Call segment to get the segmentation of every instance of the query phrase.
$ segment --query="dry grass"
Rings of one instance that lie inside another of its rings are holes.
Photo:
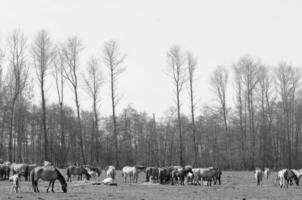
[[[64,200],[87,199],[136,199],[140,200],[145,199],[160,199],[164,200],[183,199],[263,199],[302,199],[302,191],[299,186],[292,186],[287,190],[279,188],[275,183],[276,173],[272,173],[269,180],[264,180],[262,187],[257,186],[254,177],[253,172],[241,172],[235,171],[233,172],[223,172],[222,179],[222,185],[218,185],[210,187],[204,186],[177,186],[150,184],[143,184],[145,174],[141,172],[138,184],[124,184],[120,171],[117,175],[117,180],[118,186],[92,185],[92,182],[99,182],[105,177],[104,173],[96,180],[88,182],[83,181],[79,182],[75,181],[68,184],[68,193],[62,193],[59,182],[56,182],[55,189],[56,193],[46,193],[47,182],[39,182],[39,188],[42,193],[33,193],[31,183],[22,181],[21,186],[20,193],[16,194],[11,191],[11,183],[7,181],[0,182],[0,199],[37,199],[41,200],[46,199],[60,199]]]

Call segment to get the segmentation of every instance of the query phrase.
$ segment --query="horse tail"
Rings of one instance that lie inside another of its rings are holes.
[[[70,177],[71,176],[70,169],[71,168],[68,168],[66,174],[67,172],[67,177]]]
[[[30,174],[30,179],[32,183],[32,186],[35,192],[35,185],[36,187],[35,178],[35,170],[32,170]]]

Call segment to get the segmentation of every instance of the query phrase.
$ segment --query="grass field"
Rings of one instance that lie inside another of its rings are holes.
[[[264,180],[262,187],[256,186],[253,174],[254,172],[224,171],[222,175],[222,185],[215,185],[211,187],[203,186],[189,186],[151,185],[144,183],[145,179],[145,174],[141,172],[138,184],[124,184],[120,172],[118,172],[116,181],[118,186],[91,185],[91,183],[96,181],[100,182],[105,177],[104,173],[96,180],[91,180],[90,182],[76,181],[68,183],[68,193],[62,193],[59,182],[56,182],[55,189],[56,193],[46,193],[47,182],[39,182],[39,188],[41,193],[33,193],[31,183],[22,181],[21,186],[20,193],[17,194],[12,192],[11,187],[11,183],[7,181],[0,181],[0,199],[20,199],[29,200],[36,199],[40,200],[47,199],[62,199],[66,200],[85,199],[89,200],[100,199],[130,199],[147,200],[152,199],[163,200],[186,199],[271,199],[302,199],[302,186],[290,186],[288,190],[280,189],[275,183],[276,173],[272,173],[269,180]]]

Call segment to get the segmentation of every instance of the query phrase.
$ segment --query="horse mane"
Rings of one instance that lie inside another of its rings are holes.
[[[66,183],[66,181],[64,177],[60,171],[56,168],[55,167],[55,171],[58,175],[58,180],[60,181],[64,181],[62,182]]]
[[[297,181],[299,181],[299,179],[296,174],[297,173],[295,173],[291,170],[289,168],[289,170],[293,175],[294,179]]]

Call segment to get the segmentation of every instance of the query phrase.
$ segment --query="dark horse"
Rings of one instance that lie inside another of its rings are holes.
[[[9,178],[10,171],[10,167],[4,164],[0,164],[0,180],[8,180]]]
[[[152,180],[158,180],[159,175],[159,171],[158,167],[147,167],[145,171],[146,173],[146,181],[149,182],[150,178],[151,176],[152,178]]]
[[[82,166],[69,166],[67,169],[67,181],[71,181],[71,175],[76,175],[80,176],[78,178],[78,180],[82,180],[82,175],[84,174],[87,180],[89,180],[91,176],[90,175],[86,169]]]
[[[49,181],[49,185],[46,191],[48,192],[48,191],[51,185],[52,186],[52,190],[50,191],[54,192],[54,185],[56,180],[58,179],[61,184],[62,190],[65,194],[67,191],[67,184],[64,177],[57,168],[56,168],[52,166],[45,166],[43,167],[37,167],[32,170],[30,174],[30,177],[34,191],[35,192],[39,192],[38,185],[38,180],[41,179],[45,181]]]
[[[293,179],[298,187],[299,183],[299,179],[295,173],[293,171],[288,169],[288,170],[285,171],[284,175],[285,181],[286,179],[287,184],[292,184]]]
[[[193,174],[192,168],[182,168],[178,169],[174,169],[172,172],[171,181],[172,186],[174,184],[174,180],[179,182],[180,185],[184,185],[184,181],[186,176],[187,176],[189,172]]]

